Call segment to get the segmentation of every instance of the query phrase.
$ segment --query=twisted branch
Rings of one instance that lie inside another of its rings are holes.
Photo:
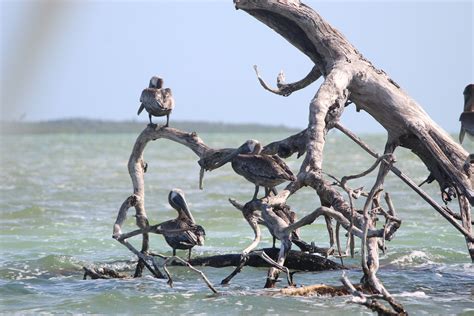
[[[315,65],[311,70],[304,78],[299,81],[292,83],[288,83],[290,84],[285,83],[285,77],[283,71],[280,72],[277,78],[277,89],[273,88],[266,84],[266,83],[261,77],[259,73],[257,65],[254,65],[254,69],[257,77],[260,83],[264,89],[278,95],[287,96],[296,91],[301,90],[320,78],[322,75],[320,71]]]

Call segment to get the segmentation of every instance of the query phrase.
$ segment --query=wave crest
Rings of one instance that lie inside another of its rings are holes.
[[[434,258],[430,255],[424,252],[419,250],[415,250],[392,261],[391,260],[391,264],[399,265],[403,266],[410,265],[410,266],[417,265],[434,265],[437,263],[433,261]]]

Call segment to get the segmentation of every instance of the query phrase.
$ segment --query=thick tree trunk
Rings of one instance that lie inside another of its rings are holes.
[[[306,271],[314,271],[337,270],[344,269],[343,266],[333,261],[320,256],[302,252],[290,250],[285,262],[286,267],[293,270]],[[240,262],[241,256],[240,254],[226,254],[222,255],[217,255],[206,257],[200,257],[189,260],[191,261],[188,262],[194,266],[207,266],[219,268],[233,266],[238,266]],[[258,255],[254,253],[250,253],[249,258],[245,265],[256,267],[272,267],[269,263],[264,260]],[[274,260],[278,260],[279,248],[266,248],[262,250]],[[180,265],[180,262],[175,264]]]

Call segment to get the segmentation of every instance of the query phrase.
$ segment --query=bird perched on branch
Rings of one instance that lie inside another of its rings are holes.
[[[260,185],[266,188],[265,197],[269,195],[272,192],[276,192],[274,187],[286,181],[295,181],[296,178],[290,169],[282,159],[276,155],[266,155],[260,154],[262,149],[261,144],[255,140],[247,140],[243,145],[229,154],[223,157],[221,161],[216,164],[213,169],[217,168],[228,162],[231,162],[233,170],[238,174],[242,176],[250,182],[255,183],[255,190],[253,198],[256,200]]]
[[[459,119],[461,122],[461,128],[459,136],[460,143],[462,143],[466,132],[469,136],[474,136],[474,84],[470,84],[466,86],[463,93],[464,95],[464,110],[461,115]]]
[[[171,90],[170,88],[163,88],[163,79],[154,75],[150,80],[149,87],[143,90],[140,99],[141,104],[138,110],[137,115],[139,115],[145,108],[149,115],[150,124],[153,125],[151,117],[154,116],[158,117],[166,115],[167,121],[165,127],[169,127],[169,116],[174,107],[174,101]]]
[[[158,228],[164,230],[171,230],[188,229],[181,232],[163,233],[165,239],[168,244],[173,250],[173,256],[176,256],[176,249],[189,249],[188,260],[190,260],[191,254],[191,249],[196,245],[201,246],[204,244],[205,232],[202,226],[196,224],[186,202],[183,191],[179,189],[174,189],[169,192],[168,199],[169,203],[178,213],[178,218],[164,222],[159,224]]]

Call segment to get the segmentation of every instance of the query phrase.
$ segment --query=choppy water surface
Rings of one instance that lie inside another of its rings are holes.
[[[136,136],[129,134],[109,135],[54,135],[2,136],[0,198],[1,223],[0,292],[0,313],[92,313],[243,314],[278,314],[323,313],[328,315],[367,314],[366,308],[347,303],[348,298],[307,297],[303,298],[277,296],[262,290],[266,274],[266,269],[246,268],[226,287],[216,285],[221,294],[213,296],[197,275],[183,268],[169,268],[175,279],[175,288],[169,288],[165,281],[146,277],[137,280],[82,280],[82,267],[102,265],[128,272],[133,268],[133,257],[129,251],[111,238],[112,228],[119,206],[133,191],[126,164]],[[441,217],[394,176],[390,174],[385,187],[392,195],[397,211],[403,222],[393,241],[388,244],[389,252],[381,257],[380,276],[389,290],[415,315],[474,314],[474,269],[467,254],[464,239]],[[149,144],[144,155],[149,167],[146,177],[146,206],[151,224],[174,218],[176,212],[167,204],[167,194],[172,187],[183,188],[197,221],[206,228],[207,236],[206,245],[193,251],[194,255],[240,252],[252,239],[252,231],[238,212],[226,201],[229,196],[244,202],[252,197],[254,186],[234,174],[229,166],[206,174],[204,192],[198,189],[198,168],[195,155],[189,150],[164,139]],[[333,133],[328,136],[324,166],[325,171],[339,177],[360,172],[372,164],[374,160],[340,134]],[[210,134],[201,136],[211,147],[236,147],[248,138],[257,138],[264,142],[283,138],[288,135]],[[418,159],[406,150],[397,150],[398,166],[418,183],[428,175],[426,169]],[[288,201],[301,217],[319,206],[313,191],[304,188]],[[295,282],[306,285],[320,283],[339,284],[340,272],[296,273]],[[304,238],[321,246],[328,244],[324,221],[319,220],[302,231]],[[232,269],[202,268],[210,280],[217,285]],[[161,236],[152,236],[151,242],[154,250],[167,254],[172,254]],[[380,152],[383,148],[384,136],[367,136],[366,140]],[[374,181],[375,173],[352,186],[365,185],[367,189]],[[133,218],[129,215],[123,231],[135,229]],[[350,270],[349,274],[355,283],[361,275],[359,270]],[[263,247],[272,244],[269,234],[264,230]],[[431,183],[424,188],[432,194],[436,194],[437,186]],[[293,159],[288,163],[297,172],[300,161]],[[359,262],[357,258],[345,261],[356,266]]]

